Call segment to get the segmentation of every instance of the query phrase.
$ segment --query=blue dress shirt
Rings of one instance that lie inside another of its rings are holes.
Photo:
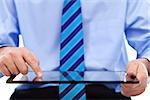
[[[137,58],[145,57],[150,57],[150,16],[148,15],[148,11],[150,7],[149,3],[145,0],[81,0],[83,16],[84,37],[85,49],[85,63],[87,70],[101,70],[122,71],[126,71],[126,65],[128,62],[127,54],[125,45],[124,38],[127,39],[128,43],[137,51]],[[18,41],[18,37],[20,34],[23,36],[24,46],[33,52],[39,58],[40,62],[40,66],[42,70],[52,70],[56,69],[59,65],[60,60],[59,57],[60,49],[59,51],[60,43],[59,38],[60,34],[61,22],[61,16],[62,12],[63,0],[0,0],[0,46],[18,46],[19,42]]]

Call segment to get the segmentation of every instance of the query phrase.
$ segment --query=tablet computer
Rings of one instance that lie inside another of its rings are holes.
[[[131,79],[126,79],[126,72],[122,71],[85,71],[83,74],[82,72],[83,78],[84,79],[79,79],[79,76],[76,76],[74,79],[70,78],[69,78],[69,74],[70,76],[73,72],[73,75],[80,74],[82,73],[76,72],[67,71],[69,72],[52,71],[43,71],[43,76],[41,77],[36,77],[35,73],[31,71],[29,71],[27,75],[21,75],[23,74],[16,75],[12,75],[7,81],[7,83],[18,83],[25,84],[23,83],[28,84],[26,83],[33,84],[48,84],[46,83],[52,84],[69,83],[73,84],[84,83],[139,83],[139,81],[135,78],[137,77],[131,77]],[[60,78],[64,75],[68,76],[65,81]]]

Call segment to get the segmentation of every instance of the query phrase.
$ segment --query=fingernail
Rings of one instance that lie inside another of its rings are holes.
[[[42,77],[42,73],[40,72],[37,73],[38,77]]]

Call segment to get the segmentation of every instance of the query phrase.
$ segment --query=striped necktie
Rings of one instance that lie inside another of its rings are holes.
[[[61,31],[60,38],[60,65],[59,69],[62,74],[60,78],[60,80],[76,81],[81,81],[83,80],[84,70],[85,72],[84,56],[83,37],[83,33],[82,20],[81,9],[81,5],[80,0],[64,0],[64,3],[62,15]],[[61,100],[84,100],[86,99],[85,90],[85,84],[81,84],[60,84],[59,87],[59,96]]]

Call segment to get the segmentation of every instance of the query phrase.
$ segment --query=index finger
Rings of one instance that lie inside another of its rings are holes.
[[[42,71],[39,65],[39,61],[38,60],[33,53],[32,53],[28,51],[24,51],[27,53],[23,53],[23,57],[27,64],[30,66],[37,76],[37,77],[41,77],[42,75]]]

